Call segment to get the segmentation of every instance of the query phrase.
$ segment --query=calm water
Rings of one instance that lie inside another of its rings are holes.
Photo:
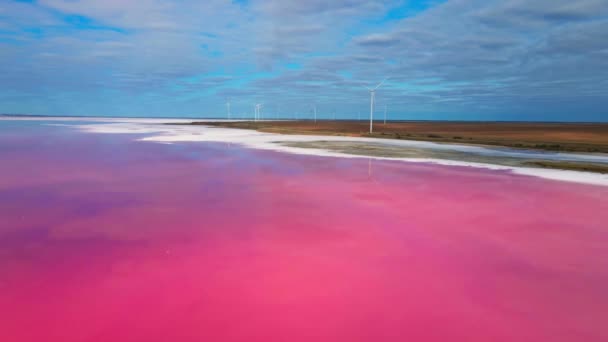
[[[608,341],[608,188],[547,180],[473,168],[302,156],[246,149],[226,144],[190,143],[168,145],[134,141],[135,135],[85,134],[66,127],[43,126],[38,122],[0,122],[0,341],[500,341]]]

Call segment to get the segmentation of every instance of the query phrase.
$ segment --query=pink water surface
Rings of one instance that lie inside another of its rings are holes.
[[[347,341],[608,341],[608,188],[553,181],[479,169],[394,162],[300,156],[244,149],[232,145],[193,143],[169,145],[134,141],[134,136],[77,133],[67,128],[15,124],[0,129],[0,341]]]

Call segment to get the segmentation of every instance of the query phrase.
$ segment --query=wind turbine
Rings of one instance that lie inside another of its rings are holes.
[[[259,104],[259,103],[255,105],[255,114],[256,120],[254,121],[257,121],[261,119],[261,112],[262,104]]]
[[[313,103],[312,108],[314,115],[314,121],[316,124],[317,120],[317,109],[315,103],[314,105]]]
[[[386,125],[386,118],[387,110],[387,106],[385,103],[384,114],[384,125]]]
[[[375,96],[376,90],[389,78],[386,78],[381,82],[374,88],[370,88],[364,87],[370,91],[370,135],[373,131],[373,114],[374,108]]]
[[[232,119],[231,118],[231,107],[230,100],[228,97],[226,100],[227,114],[228,120]]]

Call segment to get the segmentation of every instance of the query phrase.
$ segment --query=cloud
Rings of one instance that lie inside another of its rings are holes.
[[[511,0],[500,3],[494,6],[489,6],[475,13],[475,17],[481,22],[491,26],[502,27],[506,26],[515,27],[533,26],[546,24],[582,21],[595,19],[605,17],[608,11],[605,1],[601,0],[564,1],[542,0],[532,2],[520,0],[515,1]]]
[[[224,112],[223,97],[235,95],[234,110],[249,110],[253,100],[280,104],[285,108],[305,108],[313,100],[322,108],[335,108],[344,115],[354,113],[369,100],[360,87],[391,76],[391,80],[378,93],[378,102],[390,104],[403,117],[459,113],[466,117],[581,118],[581,113],[572,113],[572,109],[583,102],[587,119],[603,119],[608,99],[608,2],[601,0],[568,1],[564,0],[448,0],[420,8],[416,2],[351,0],[323,1],[276,0],[237,2],[222,0],[169,2],[158,0],[127,1],[117,0],[40,0],[33,3],[10,1],[0,3],[0,111],[40,114],[80,113],[126,115],[216,115]]]
[[[356,44],[364,46],[390,46],[395,44],[399,42],[399,38],[389,34],[371,34],[366,36],[358,37],[354,40]]]

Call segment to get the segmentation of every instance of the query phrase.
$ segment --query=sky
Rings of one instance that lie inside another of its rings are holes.
[[[385,108],[389,119],[459,120],[608,121],[608,0],[425,0],[419,1],[305,0],[138,0],[0,0],[0,113],[58,115],[154,117],[226,117],[226,103],[229,99],[233,116],[252,117],[255,103],[263,104],[262,117],[311,117],[314,104],[320,118],[353,118],[369,116],[369,93],[365,88],[389,78],[377,91],[375,116],[382,119]]]

